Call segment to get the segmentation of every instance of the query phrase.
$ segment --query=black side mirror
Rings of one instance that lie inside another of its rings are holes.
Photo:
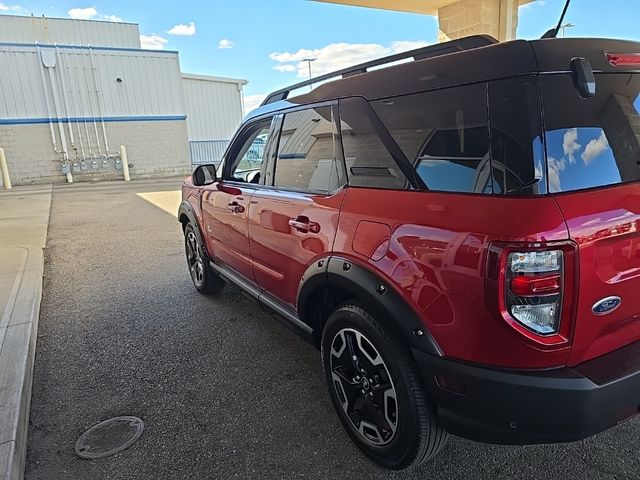
[[[205,164],[197,167],[192,174],[192,181],[195,186],[200,186],[209,185],[217,181],[216,167],[212,164]]]

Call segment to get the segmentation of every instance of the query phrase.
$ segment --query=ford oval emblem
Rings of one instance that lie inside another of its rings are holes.
[[[602,299],[595,303],[592,308],[592,312],[596,315],[604,315],[610,313],[618,308],[621,304],[621,298],[617,296],[611,296]]]

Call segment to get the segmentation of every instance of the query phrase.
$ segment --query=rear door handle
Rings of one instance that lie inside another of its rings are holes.
[[[245,207],[234,200],[233,202],[229,203],[228,205],[229,211],[230,209],[232,213],[242,213],[245,211]]]
[[[299,216],[295,218],[291,218],[288,222],[289,226],[301,232],[306,233],[319,233],[320,229],[320,224],[311,221],[305,216]]]

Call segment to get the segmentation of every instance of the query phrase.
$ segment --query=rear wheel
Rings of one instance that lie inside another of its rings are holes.
[[[446,441],[447,434],[436,418],[433,405],[428,401],[427,393],[413,360],[406,348],[384,329],[378,321],[364,309],[355,304],[345,304],[337,309],[329,318],[324,329],[322,339],[322,350],[323,364],[332,403],[343,425],[358,447],[372,460],[384,467],[392,469],[402,469],[423,463],[437,454]]]
[[[209,264],[208,260],[204,254],[203,248],[192,224],[188,223],[185,228],[184,232],[185,236],[185,251],[187,263],[192,281],[196,289],[202,293],[219,293],[223,288],[225,283],[223,279],[216,275]]]

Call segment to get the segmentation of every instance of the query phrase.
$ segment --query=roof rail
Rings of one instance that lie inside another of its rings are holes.
[[[409,58],[413,58],[414,61],[481,47],[498,43],[496,39],[488,35],[475,35],[451,41],[420,48],[392,55],[367,62],[316,77],[310,79],[273,92],[267,96],[260,106],[262,106],[288,98],[290,92],[309,85],[338,77],[345,78],[363,73],[367,73],[368,69]]]

